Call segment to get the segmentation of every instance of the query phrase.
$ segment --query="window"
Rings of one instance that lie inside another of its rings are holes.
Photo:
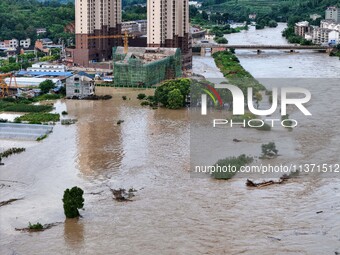
[[[79,89],[75,89],[74,92],[75,93],[80,93]]]

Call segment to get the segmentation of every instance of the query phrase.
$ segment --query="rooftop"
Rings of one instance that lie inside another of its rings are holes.
[[[166,58],[166,57],[175,55],[178,49],[176,48],[154,48],[134,47],[129,47],[129,50],[124,60],[120,61],[121,62],[126,62],[131,58],[136,58],[140,60],[144,63],[148,63],[156,61],[162,59]],[[124,55],[124,47],[117,47],[116,54]]]

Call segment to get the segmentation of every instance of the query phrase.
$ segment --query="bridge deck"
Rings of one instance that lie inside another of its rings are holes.
[[[206,44],[200,43],[202,44],[194,44],[193,47],[196,48],[223,48],[228,49],[232,48],[235,49],[253,49],[257,50],[266,49],[273,49],[273,50],[277,49],[281,49],[294,50],[294,49],[301,50],[326,50],[330,48],[327,46],[322,46],[314,45],[310,46],[292,45],[239,45],[219,44],[212,44],[208,43]]]

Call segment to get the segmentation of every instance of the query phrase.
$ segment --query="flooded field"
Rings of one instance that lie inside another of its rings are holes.
[[[177,111],[143,108],[136,98],[138,93],[152,94],[154,91],[123,90],[99,88],[99,93],[113,95],[113,99],[108,101],[57,101],[57,112],[67,110],[70,118],[79,119],[75,125],[67,126],[56,125],[52,134],[42,142],[23,142],[0,140],[0,149],[12,147],[26,147],[27,151],[7,159],[4,166],[0,166],[0,186],[1,202],[13,198],[24,198],[9,205],[0,207],[0,254],[42,254],[195,254],[316,254],[335,254],[340,251],[340,178],[335,174],[328,178],[318,175],[293,179],[286,184],[259,189],[251,189],[246,187],[244,178],[236,178],[230,181],[218,181],[208,178],[191,178],[189,171],[190,159],[190,130],[189,113],[187,109]],[[263,82],[267,87],[284,85],[288,81],[270,78],[292,78],[294,84],[308,88],[314,96],[308,107],[314,114],[312,118],[302,119],[300,126],[292,132],[279,129],[266,133],[236,129],[228,134],[229,149],[218,155],[216,159],[246,152],[257,156],[260,144],[275,140],[282,156],[272,162],[339,163],[340,147],[340,108],[337,99],[340,94],[339,83],[333,78],[339,78],[340,60],[315,52],[290,54],[282,52],[266,53],[259,55],[251,51],[237,52],[243,66]],[[82,219],[65,221],[61,200],[65,189],[77,185],[85,191],[85,210],[81,211]],[[277,28],[260,31],[253,30],[228,36],[229,43],[235,43],[239,41],[264,43],[269,35],[278,42],[283,40],[279,33],[283,25]],[[194,71],[210,78],[221,78],[211,58],[196,56]],[[138,190],[133,202],[119,203],[113,200],[110,188],[132,188]],[[42,224],[60,222],[57,226],[40,233],[22,233],[14,230],[28,226],[28,222]],[[231,143],[234,137],[242,137],[243,142],[238,144]],[[292,112],[293,117],[299,118],[298,112]],[[125,120],[121,125],[117,125],[117,120]],[[122,101],[123,94],[129,99]]]

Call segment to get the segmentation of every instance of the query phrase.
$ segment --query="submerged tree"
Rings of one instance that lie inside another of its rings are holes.
[[[79,209],[83,208],[84,204],[83,191],[82,189],[77,187],[73,187],[72,189],[67,189],[64,191],[64,195],[62,200],[63,202],[64,212],[66,217],[69,218],[76,218],[76,217],[80,216],[78,209]]]

